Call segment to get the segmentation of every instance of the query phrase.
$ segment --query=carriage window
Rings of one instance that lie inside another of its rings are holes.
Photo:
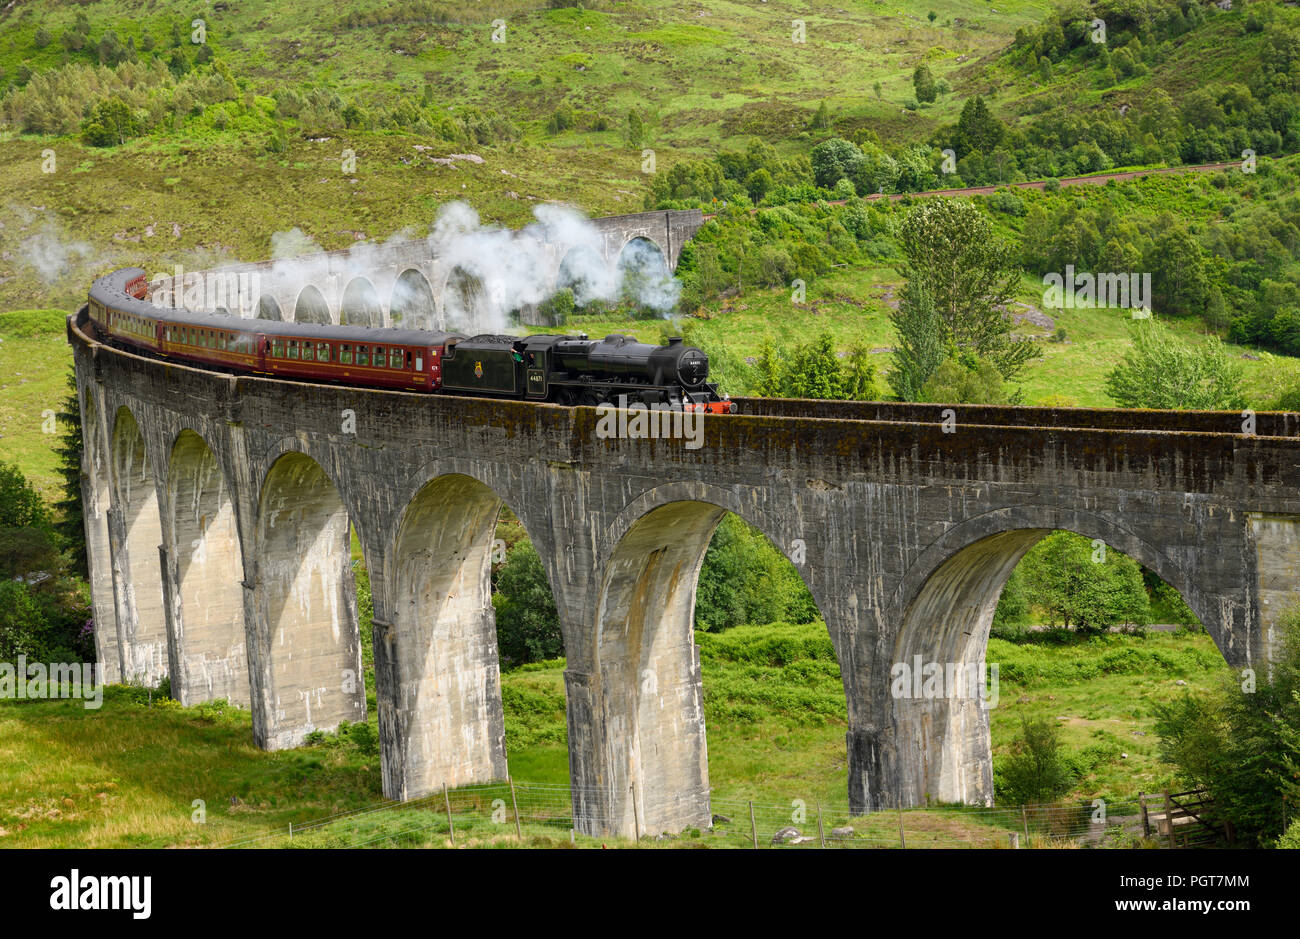
[[[423,371],[423,355],[417,355],[415,359],[415,371]]]
[[[369,358],[368,347],[364,345],[357,346],[356,355],[356,364],[359,366],[369,366]]]
[[[330,344],[323,342],[317,344],[317,360],[321,362],[330,362]]]
[[[400,369],[402,367],[403,359],[402,350],[390,349],[390,368]]]
[[[285,354],[284,341],[278,339],[273,341],[272,352],[273,357],[280,358],[284,358]]]
[[[340,364],[352,364],[352,354],[350,345],[345,344],[340,347],[339,358]]]
[[[290,340],[288,344],[288,358],[292,360],[297,360],[299,356],[298,344],[296,340]]]

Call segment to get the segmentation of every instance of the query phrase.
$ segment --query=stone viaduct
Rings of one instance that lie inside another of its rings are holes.
[[[756,526],[795,562],[822,612],[838,658],[847,699],[849,798],[855,812],[936,800],[988,803],[992,794],[988,710],[978,697],[896,695],[891,678],[894,663],[981,664],[1000,587],[1025,551],[1051,529],[1069,529],[1130,554],[1180,591],[1233,667],[1267,667],[1275,626],[1300,574],[1300,414],[1259,414],[1252,429],[1241,415],[741,399],[739,415],[707,418],[698,450],[681,439],[601,438],[595,409],[351,389],[222,374],[154,361],[100,345],[76,316],[68,321],[84,423],[84,490],[97,638],[108,681],[152,681],[169,674],[173,695],[186,704],[223,697],[251,708],[257,744],[267,749],[294,747],[310,732],[366,715],[349,528],[355,530],[373,591],[373,645],[385,795],[399,800],[506,776],[508,767],[489,576],[495,525],[503,501],[517,514],[540,553],[562,622],[573,808],[578,829],[595,834],[673,831],[711,822],[700,665],[691,627],[698,571],[715,526],[727,511]]]
[[[371,244],[278,261],[233,265],[189,275],[182,285],[173,274],[152,279],[153,296],[172,296],[170,305],[197,308],[223,307],[233,314],[286,321],[436,329],[448,328],[448,302],[470,309],[491,273],[476,269],[472,258],[458,262],[440,256],[427,239]],[[611,274],[634,257],[639,264],[651,259],[669,270],[675,269],[682,246],[705,221],[700,210],[665,210],[593,219],[579,242],[546,242],[541,249],[551,290],[568,285],[571,271],[602,267]],[[185,302],[183,290],[196,287],[196,277],[226,276],[204,291],[202,303]],[[256,291],[237,290],[239,275],[256,275]],[[526,323],[534,309],[521,310]],[[629,249],[644,246],[644,254]]]

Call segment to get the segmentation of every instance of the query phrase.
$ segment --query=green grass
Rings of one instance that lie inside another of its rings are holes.
[[[70,701],[0,702],[0,846],[161,846],[229,843],[382,802],[372,700],[371,733],[344,732],[296,750],[267,753],[253,747],[249,713],[219,704],[188,708],[155,698],[151,707],[143,689],[110,688],[100,711]],[[710,778],[716,810],[734,813],[750,799],[758,803],[761,824],[772,828],[795,799],[825,807],[827,828],[846,820],[845,700],[838,668],[824,625],[775,625],[696,635],[701,648]],[[1185,690],[1204,689],[1228,670],[1206,635],[1152,633],[1146,636],[1111,635],[1057,645],[1050,637],[1027,645],[991,639],[987,661],[1000,663],[1000,699],[991,716],[995,757],[1005,753],[1024,715],[1060,718],[1064,743],[1093,767],[1070,798],[1119,800],[1172,783],[1172,769],[1159,761],[1152,729],[1153,705]],[[509,671],[502,679],[510,773],[523,783],[563,786],[568,780],[562,660]],[[340,825],[297,844],[356,842],[369,832],[379,835],[425,824],[408,842],[434,845],[447,840],[435,806],[409,807]],[[909,841],[927,837],[988,838],[990,820],[938,809],[909,818]],[[484,845],[513,845],[513,834],[480,818],[475,836],[467,828],[462,837]],[[568,828],[542,824],[528,828],[528,843],[565,843]],[[860,831],[893,837],[895,822],[883,816],[853,822]],[[458,829],[469,823],[468,792],[455,795]],[[206,822],[193,822],[196,798],[204,803]],[[744,819],[735,818],[731,830],[748,835]]]
[[[66,383],[67,370],[72,360],[65,336],[65,312],[58,310],[26,310],[0,314],[0,459],[17,464],[45,497],[53,498],[61,481],[56,472],[57,459],[54,450],[61,428],[54,427],[49,415],[60,409],[69,392]],[[46,433],[53,427],[56,433]]]

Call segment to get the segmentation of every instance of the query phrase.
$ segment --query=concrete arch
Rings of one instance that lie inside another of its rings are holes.
[[[900,777],[902,804],[921,804],[926,800],[992,805],[993,787],[989,714],[977,684],[985,678],[985,653],[993,617],[1003,586],[1017,564],[1034,545],[1053,530],[1063,529],[1100,541],[1147,566],[1180,591],[1217,641],[1221,625],[1202,601],[1187,572],[1134,533],[1090,513],[1056,506],[1024,506],[974,517],[955,527],[925,550],[905,575],[898,589],[907,604],[901,608],[902,626],[895,640],[892,659],[879,661],[872,681],[889,688],[892,668],[909,677],[919,668],[942,668],[943,695],[914,694],[921,681],[902,681],[903,693],[893,696],[893,750]]]
[[[395,327],[430,330],[438,328],[439,317],[432,288],[422,272],[413,268],[408,268],[399,275],[394,284],[389,306],[391,324]]]
[[[630,265],[639,254],[647,259],[652,259],[657,256],[662,263],[666,273],[669,269],[669,265],[666,251],[657,241],[647,235],[637,233],[625,238],[613,260],[615,267],[621,268]]]
[[[712,534],[725,513],[718,505],[699,501],[677,501],[658,506],[637,519],[618,540],[605,566],[595,615],[595,667],[609,739],[601,814],[605,828],[615,831],[671,832],[710,823],[707,756],[698,652],[693,639],[693,614],[699,571]]]
[[[113,567],[124,681],[155,685],[169,674],[168,643],[161,550],[163,545],[158,494],[153,462],[148,454],[144,436],[134,415],[127,406],[117,409],[111,440],[112,458],[113,504],[119,529]]]
[[[329,306],[320,290],[315,285],[307,284],[299,293],[295,302],[294,313],[294,322],[328,325],[332,322]]]
[[[394,699],[398,702],[392,734],[399,742],[385,776],[401,782],[403,799],[417,797],[439,789],[506,778],[507,770],[496,627],[491,598],[490,572],[496,523],[502,500],[493,489],[469,475],[450,473],[430,478],[405,505],[393,544],[389,583],[391,617],[390,646],[396,653],[389,673],[395,677]]]
[[[343,294],[340,313],[340,321],[342,325],[380,328],[384,325],[383,318],[383,311],[378,292],[369,279],[363,276],[355,276],[347,285]]]
[[[232,496],[219,462],[204,438],[189,428],[181,432],[173,443],[168,470],[168,503],[172,512],[170,556],[173,564],[173,617],[177,672],[172,681],[174,695],[185,705],[223,698],[240,706],[250,703],[243,589],[244,571],[239,529]]]
[[[259,298],[255,312],[255,318],[278,322],[283,321],[283,315],[279,305],[273,296],[269,294],[264,294]]]
[[[636,236],[625,242],[617,257],[616,268],[620,292],[623,297],[643,306],[664,311],[674,307],[681,289],[672,275],[666,253],[656,242],[646,236]]]
[[[595,299],[610,299],[615,296],[618,283],[618,274],[594,247],[584,245],[572,247],[564,256],[557,270],[555,285],[555,291],[566,289],[572,290],[576,304],[582,306]]]
[[[365,718],[365,696],[350,550],[349,516],[337,488],[317,461],[302,453],[292,451],[281,454],[268,469],[260,490],[256,537],[260,604],[257,634],[263,673],[256,682],[266,700],[267,726],[255,729],[264,749],[279,749],[298,745],[312,730],[333,730],[342,720],[355,721]]]
[[[480,332],[489,307],[489,298],[487,285],[481,276],[461,266],[454,266],[447,274],[441,294],[442,298],[444,327],[449,330],[470,333]]]

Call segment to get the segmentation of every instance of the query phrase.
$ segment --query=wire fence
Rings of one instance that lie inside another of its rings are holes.
[[[676,831],[644,831],[644,816],[631,796],[613,811],[606,790],[507,781],[456,788],[404,802],[386,802],[277,829],[220,845],[226,848],[499,847],[615,847],[638,846],[791,849],[1013,848],[1133,846],[1144,842],[1141,805],[1137,802],[1029,806],[1010,808],[951,805],[882,810],[853,816],[846,805],[799,799],[780,804],[712,796],[707,811],[658,803],[655,814],[689,820]]]

